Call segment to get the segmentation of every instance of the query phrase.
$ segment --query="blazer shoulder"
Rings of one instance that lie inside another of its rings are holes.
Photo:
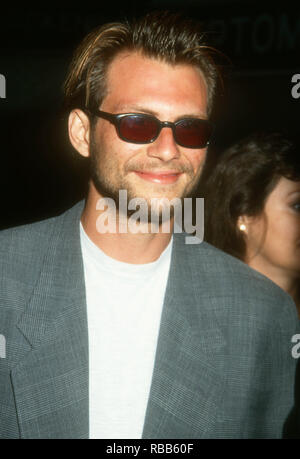
[[[33,223],[17,226],[0,231],[0,281],[8,280],[12,280],[20,282],[24,285],[32,285],[39,273],[45,256],[51,246],[55,247],[57,242],[64,227],[64,222],[68,215],[72,213],[73,207],[54,217],[44,219]]]
[[[33,252],[37,254],[43,251],[42,249],[45,248],[45,244],[51,233],[54,227],[58,217],[53,217],[31,223],[10,228],[0,231],[0,246],[1,260],[3,261],[8,258],[12,257],[14,258],[18,257],[22,258],[24,256],[26,257],[33,253]]]
[[[63,228],[64,222],[71,224],[74,219],[79,222],[80,217],[80,213],[83,207],[83,202],[81,201],[72,207],[51,218],[46,218],[33,223],[17,226],[0,231],[0,248],[1,260],[4,260],[8,258],[21,258],[34,257],[39,258],[43,252],[47,249],[51,238],[59,237],[59,233]]]
[[[257,315],[262,318],[265,314],[265,318],[273,316],[279,320],[287,321],[292,320],[293,322],[297,320],[297,313],[295,304],[291,297],[287,293],[271,280],[242,261],[203,241],[202,243],[194,245],[187,245],[185,249],[187,256],[187,261],[192,268],[192,272],[194,287],[199,290],[198,294],[213,296],[221,304],[229,310],[247,311],[251,314]]]

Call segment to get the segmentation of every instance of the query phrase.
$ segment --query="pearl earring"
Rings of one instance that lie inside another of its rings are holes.
[[[245,224],[241,224],[239,228],[241,231],[246,231],[246,225]]]

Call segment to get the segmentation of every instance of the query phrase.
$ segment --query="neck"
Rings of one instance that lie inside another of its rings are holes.
[[[111,221],[112,225],[109,231],[104,233],[99,231],[99,222],[101,221],[107,227],[108,222],[107,219],[108,214],[106,210],[97,210],[97,203],[101,197],[97,191],[91,186],[81,218],[81,222],[86,233],[96,246],[109,256],[119,261],[135,264],[143,264],[152,262],[157,260],[170,241],[174,222],[170,222],[170,232],[167,233],[163,232],[151,233],[150,224],[146,223],[140,226],[141,232],[135,233],[129,231],[126,218],[125,222],[126,232],[120,232],[119,222],[120,218],[119,213],[111,214]],[[124,220],[122,225],[124,229]]]

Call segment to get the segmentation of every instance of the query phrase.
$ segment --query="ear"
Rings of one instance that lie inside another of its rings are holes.
[[[70,114],[68,121],[68,129],[69,137],[70,141],[73,146],[82,156],[87,157],[89,156],[89,149],[90,127],[90,123],[88,118],[86,114],[82,110],[78,109],[73,109]]]

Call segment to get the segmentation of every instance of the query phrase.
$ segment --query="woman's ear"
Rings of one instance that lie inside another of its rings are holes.
[[[69,137],[70,141],[73,146],[81,155],[85,157],[89,157],[89,148],[90,128],[90,124],[88,116],[80,109],[75,109],[70,112],[68,122],[68,129]]]

